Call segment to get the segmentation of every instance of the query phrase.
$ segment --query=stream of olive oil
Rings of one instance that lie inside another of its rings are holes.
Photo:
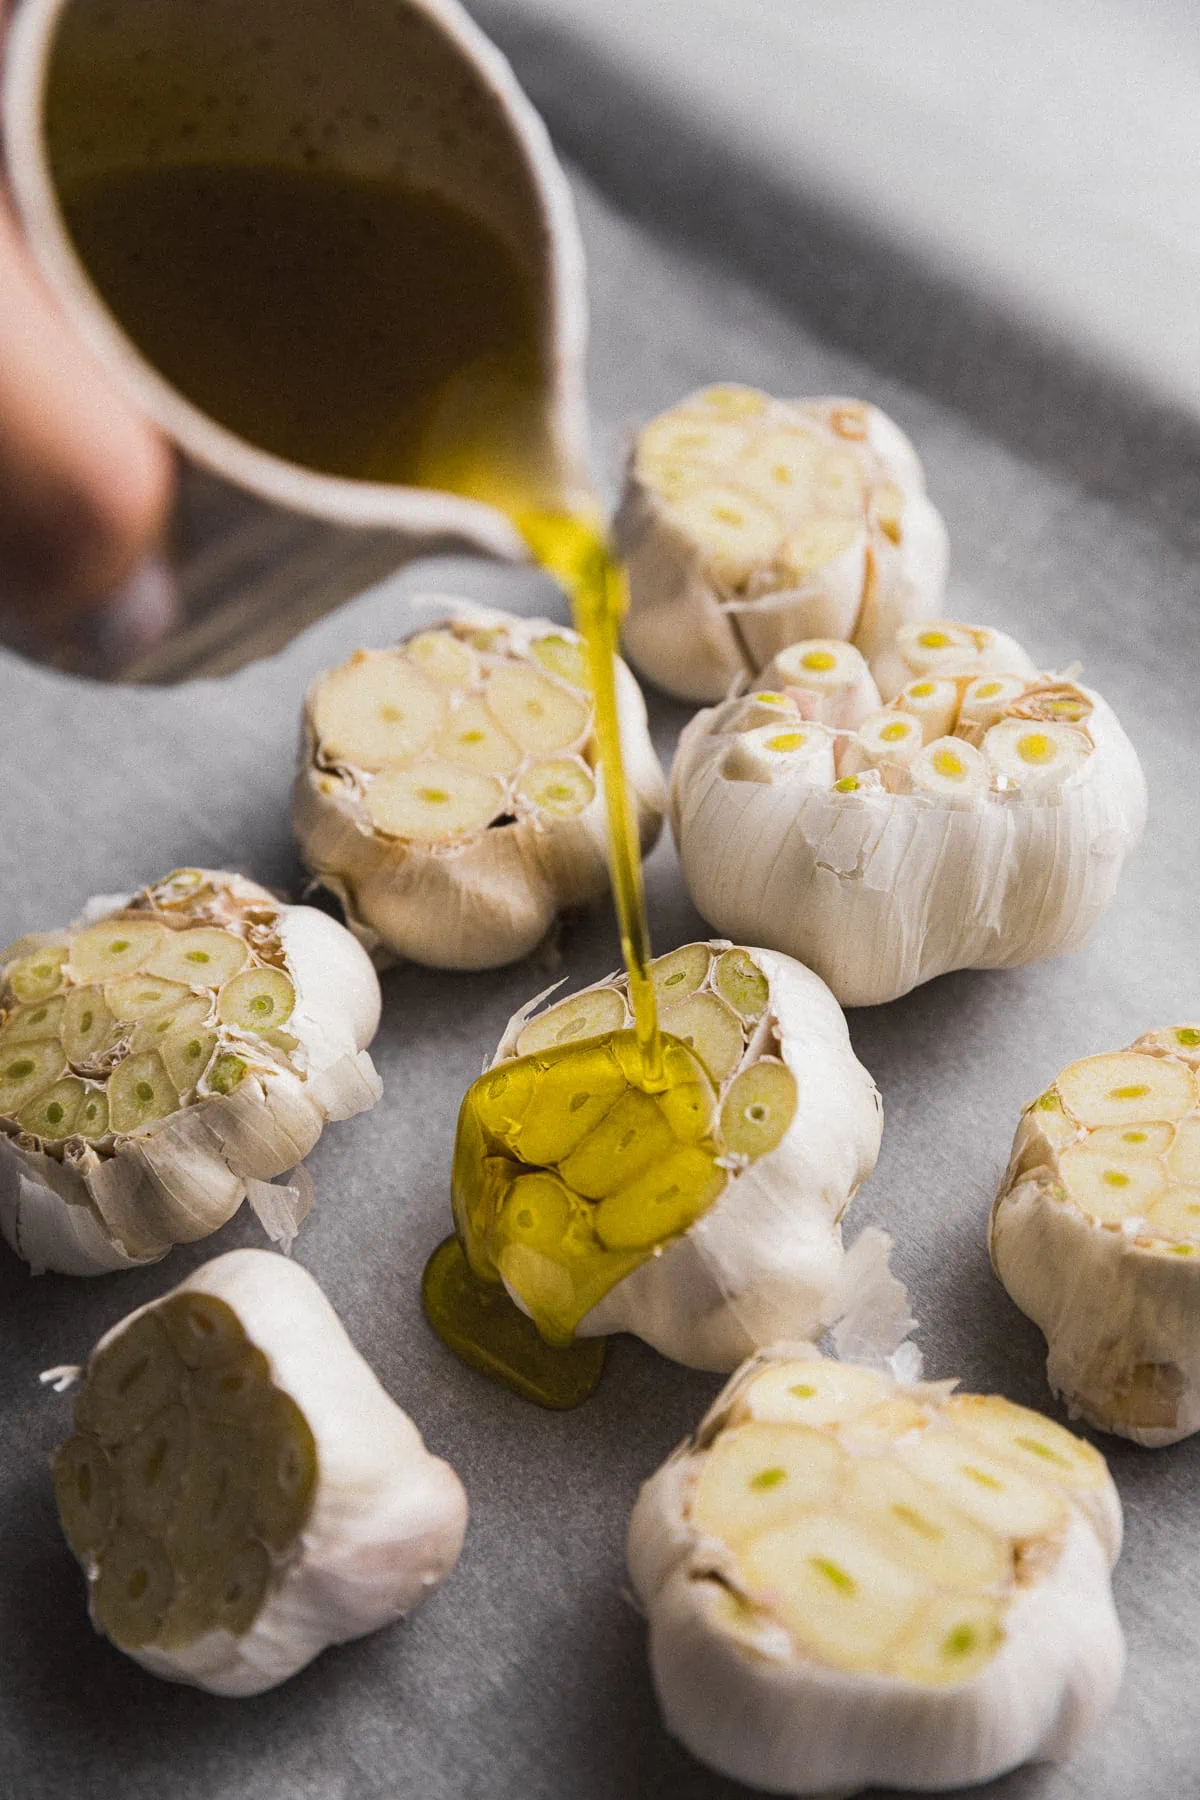
[[[625,579],[608,548],[595,503],[555,492],[541,404],[545,370],[533,297],[515,258],[487,227],[433,194],[337,172],[234,164],[128,169],[75,182],[61,194],[66,223],[99,291],[136,346],[176,388],[216,421],[269,452],[320,472],[360,479],[447,488],[500,506],[512,518],[539,562],[562,582],[586,645],[610,835],[612,886],[635,1019],[637,1087],[669,1100],[651,978],[638,831],[622,761],[614,672]],[[575,1405],[599,1379],[603,1341],[553,1348],[506,1295],[481,1244],[468,1243],[471,1217],[455,1201],[459,1235],[439,1247],[426,1272],[422,1291],[433,1327],[464,1358],[545,1405]]]

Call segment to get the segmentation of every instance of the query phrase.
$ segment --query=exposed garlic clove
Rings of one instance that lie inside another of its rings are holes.
[[[921,724],[923,742],[927,745],[939,738],[953,734],[959,714],[959,688],[957,683],[944,678],[926,677],[910,683],[893,699],[893,706],[914,716]]]
[[[1182,1025],[1149,1033],[1125,1052],[1098,1054],[1070,1065],[1021,1118],[1010,1163],[992,1212],[990,1239],[993,1266],[1011,1296],[1047,1336],[1047,1378],[1070,1410],[1102,1428],[1151,1447],[1170,1444],[1200,1429],[1200,1099],[1195,1054],[1200,1028]]]
[[[62,934],[55,992],[37,1005],[19,1002],[12,976],[29,989],[29,956],[0,960],[0,1232],[33,1268],[87,1276],[158,1259],[175,1243],[201,1239],[225,1223],[249,1192],[302,1162],[328,1120],[351,1116],[377,1100],[380,1085],[365,1050],[379,1024],[379,981],[364,951],[340,925],[312,908],[283,906],[266,890],[238,875],[182,870],[133,896],[108,916]],[[30,1043],[22,1041],[27,1022],[42,1007],[54,1036]]]
[[[359,651],[347,664],[323,678],[312,699],[313,726],[329,763],[374,771],[403,765],[423,751],[443,725],[447,708],[442,692],[427,681],[415,663],[381,652]]]
[[[781,1344],[758,1354],[735,1374],[694,1434],[642,1488],[629,1525],[630,1576],[648,1619],[651,1670],[665,1724],[697,1757],[752,1787],[798,1795],[854,1792],[868,1786],[947,1789],[988,1781],[1025,1762],[1066,1755],[1111,1705],[1120,1682],[1125,1651],[1109,1585],[1121,1538],[1120,1502],[1103,1460],[1090,1446],[1037,1414],[992,1396],[950,1394],[952,1383],[903,1383],[880,1369],[831,1362],[804,1345]]]
[[[987,731],[981,747],[983,756],[1006,787],[1029,796],[1052,795],[1083,769],[1091,754],[1093,742],[1087,732],[1071,725],[1042,724],[1012,718],[999,721]]]
[[[871,657],[872,672],[884,699],[889,702],[913,682],[927,679],[974,678],[988,675],[1017,677],[1030,682],[1039,672],[1026,651],[1010,637],[994,629],[928,617],[903,623],[885,648]]]
[[[950,969],[1009,967],[1077,948],[1113,898],[1126,857],[1140,838],[1145,816],[1145,784],[1137,756],[1108,705],[1093,691],[1036,672],[1025,651],[985,629],[940,621],[903,628],[894,655],[907,657],[893,703],[865,718],[853,732],[834,730],[834,782],[824,761],[767,754],[763,745],[820,727],[779,714],[775,724],[754,716],[762,696],[734,699],[699,714],[684,728],[672,771],[670,809],[684,876],[693,904],[714,928],[795,956],[825,979],[842,1005],[881,1004]],[[971,700],[971,717],[955,712],[950,731],[928,741],[960,695]],[[1002,673],[980,677],[974,671],[991,660]],[[1033,671],[1009,676],[1005,665]]]
[[[873,768],[903,769],[913,761],[923,747],[924,740],[920,722],[898,709],[887,708],[874,713],[864,720],[850,741],[843,746],[838,765],[843,773],[854,774]]]
[[[380,772],[367,790],[363,804],[369,826],[381,837],[431,846],[475,838],[503,813],[507,795],[505,786],[500,780],[432,759],[412,769],[391,769]]]
[[[566,628],[451,601],[455,616],[385,652],[365,653],[313,684],[306,703],[300,764],[293,790],[293,821],[307,866],[339,897],[351,927],[369,949],[441,967],[476,969],[512,962],[537,947],[562,909],[598,898],[608,886],[604,795],[598,779],[591,703],[579,638]],[[636,799],[643,852],[651,848],[661,827],[665,790],[637,684],[624,664],[617,664],[617,695],[628,775]],[[405,699],[394,755],[374,723],[364,759],[353,756],[354,715],[337,711],[368,663],[401,671],[398,676],[370,673],[371,692],[397,680]],[[328,743],[322,733],[332,717],[335,735]],[[325,691],[332,683],[335,703],[332,712]]]
[[[779,652],[762,672],[761,680],[765,688],[780,687],[800,709],[803,716],[839,729],[854,729],[879,706],[879,694],[865,659],[853,645],[828,638],[800,641]]]
[[[948,736],[935,740],[919,751],[908,766],[912,792],[957,805],[976,806],[987,801],[989,790],[989,769],[984,756],[964,740]]]
[[[963,687],[961,703],[958,712],[957,729],[972,742],[979,743],[987,729],[1004,717],[1009,707],[1020,701],[1027,687],[1026,679],[1018,675],[987,675],[973,678]]]
[[[719,700],[736,677],[755,676],[778,654],[802,639],[853,640],[868,658],[885,649],[902,623],[936,608],[944,585],[947,551],[944,524],[926,497],[919,462],[905,436],[877,408],[841,399],[778,401],[754,389],[726,386],[700,391],[645,426],[634,446],[616,524],[617,542],[629,570],[631,603],[623,634],[634,667],[682,700]]]
[[[523,1011],[509,1023],[490,1070],[469,1092],[461,1113],[454,1174],[455,1214],[477,1272],[498,1279],[552,1342],[630,1330],[678,1361],[725,1369],[780,1331],[816,1335],[836,1317],[844,1289],[840,1218],[877,1156],[882,1114],[874,1085],[851,1051],[843,1017],[822,982],[784,956],[718,943],[683,945],[651,965],[672,1082],[662,1096],[639,1089],[624,976],[608,978],[531,1018]],[[878,1295],[887,1285],[886,1332],[903,1311],[902,1291],[881,1265],[844,1280]]]
[[[794,775],[817,786],[831,786],[835,776],[833,734],[824,726],[797,721],[793,724],[766,726],[734,736],[721,770],[727,780],[770,783]]]
[[[479,677],[479,664],[471,645],[446,629],[435,629],[419,633],[408,641],[408,654],[426,680],[436,687],[454,692],[474,686]]]
[[[53,1459],[55,1492],[64,1531],[87,1576],[93,1623],[151,1673],[231,1697],[261,1693],[288,1679],[328,1645],[366,1634],[405,1614],[445,1578],[457,1560],[466,1527],[467,1499],[450,1465],[430,1455],[412,1421],[383,1390],[310,1275],[274,1253],[244,1249],[211,1261],[161,1299],[133,1313],[102,1338],[89,1360],[76,1406],[76,1430]]]

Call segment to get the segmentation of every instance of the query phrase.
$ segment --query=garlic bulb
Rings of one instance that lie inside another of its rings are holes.
[[[697,1430],[643,1487],[631,1519],[627,1549],[634,1588],[648,1616],[651,1672],[667,1728],[704,1762],[754,1787],[792,1795],[847,1794],[871,1785],[942,1790],[987,1781],[1030,1759],[1062,1758],[1111,1704],[1121,1680],[1124,1648],[1109,1583],[1122,1538],[1120,1501],[1101,1455],[1060,1426],[1001,1398],[952,1393],[953,1382],[903,1383],[875,1368],[823,1359],[807,1347],[784,1344],[753,1359],[735,1375]]]
[[[1123,1052],[1090,1056],[1069,1066],[1022,1115],[1009,1165],[991,1215],[990,1243],[993,1266],[1010,1295],[1048,1338],[1048,1382],[1072,1411],[1099,1427],[1147,1446],[1169,1445],[1200,1429],[1200,1025],[1152,1030]]]
[[[467,1497],[450,1465],[430,1455],[411,1419],[387,1396],[310,1274],[276,1253],[243,1249],[212,1260],[164,1297],[132,1313],[101,1339],[90,1358],[76,1405],[76,1430],[54,1457],[54,1485],[64,1533],[87,1575],[92,1623],[153,1674],[233,1697],[258,1694],[289,1678],[328,1645],[366,1634],[404,1614],[445,1578],[458,1558],[466,1527]]]
[[[844,1006],[883,1003],[950,969],[1012,966],[1077,948],[1112,900],[1126,857],[1140,838],[1145,816],[1145,783],[1136,754],[1104,699],[1070,679],[1037,672],[1024,650],[998,633],[940,620],[901,630],[891,651],[875,663],[888,704],[868,711],[871,689],[844,649],[836,702],[804,662],[811,649],[822,661],[830,646],[794,645],[763,672],[769,691],[731,699],[694,717],[682,734],[672,773],[670,810],[686,883],[698,911],[717,929],[795,955],[823,978]]]
[[[235,874],[185,868],[59,932],[30,936],[0,954],[0,1229],[13,1249],[36,1269],[87,1276],[158,1260],[173,1245],[215,1232],[248,1196],[271,1233],[287,1243],[309,1203],[302,1186],[290,1191],[266,1184],[302,1161],[330,1122],[374,1106],[381,1087],[366,1050],[380,1022],[380,986],[367,956],[348,932],[318,910],[281,904],[267,890]]]
[[[477,1275],[502,1282],[551,1343],[629,1330],[679,1362],[724,1371],[785,1328],[794,1336],[817,1336],[860,1287],[878,1299],[880,1315],[903,1336],[903,1291],[869,1250],[843,1265],[839,1220],[878,1155],[883,1120],[877,1089],[853,1054],[843,1015],[821,981],[785,956],[716,942],[684,945],[652,964],[665,1041],[666,1092],[643,1090],[625,977],[610,977],[537,1014],[527,1007],[509,1023],[491,1067],[463,1100],[454,1165],[455,1220]]]
[[[293,822],[307,867],[342,900],[351,928],[366,945],[441,968],[483,969],[511,962],[536,948],[561,910],[600,897],[608,887],[605,811],[583,646],[575,631],[449,600],[456,615],[386,651],[363,651],[313,684],[306,702],[300,765],[293,792]],[[641,690],[624,664],[617,663],[617,693],[626,769],[637,807],[643,853],[657,840],[665,805],[663,776],[650,741]]]
[[[912,446],[891,420],[873,406],[842,399],[779,401],[751,388],[726,385],[699,392],[646,425],[635,444],[615,525],[617,544],[628,566],[631,603],[623,634],[630,659],[640,672],[677,698],[709,702],[724,697],[735,677],[756,677],[773,655],[799,639],[818,636],[854,642],[869,658],[885,649],[902,623],[939,609],[949,554],[944,524],[925,494],[922,471]]]

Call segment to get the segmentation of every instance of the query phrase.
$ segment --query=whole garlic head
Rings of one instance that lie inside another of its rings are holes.
[[[328,1645],[366,1634],[406,1613],[442,1581],[458,1561],[468,1510],[462,1485],[448,1464],[430,1455],[411,1419],[391,1400],[350,1340],[316,1282],[299,1266],[274,1253],[244,1249],[211,1261],[163,1298],[132,1313],[99,1341],[89,1360],[76,1405],[76,1430],[54,1456],[55,1492],[65,1535],[86,1573],[92,1622],[119,1648],[156,1675],[234,1697],[258,1694],[289,1678]]]
[[[666,1093],[648,1094],[642,1086],[625,977],[610,977],[531,1017],[529,1007],[510,1021],[490,1070],[469,1090],[460,1115],[454,1170],[455,1219],[477,1275],[498,1280],[553,1343],[629,1330],[678,1362],[724,1371],[785,1328],[795,1336],[817,1336],[842,1306],[844,1265],[839,1221],[878,1156],[883,1114],[875,1084],[852,1053],[844,1018],[823,982],[789,958],[721,941],[685,945],[652,964],[665,1046]],[[866,1254],[853,1277],[878,1297],[885,1329],[905,1330],[903,1290]]]
[[[954,1382],[903,1383],[876,1368],[827,1360],[806,1346],[778,1345],[739,1369],[695,1433],[643,1487],[630,1522],[627,1552],[633,1584],[648,1618],[652,1676],[667,1728],[704,1762],[756,1788],[793,1795],[847,1794],[868,1786],[945,1789],[986,1781],[1028,1760],[1063,1757],[1111,1704],[1121,1680],[1124,1647],[1108,1579],[1122,1539],[1120,1503],[1102,1456],[1058,1425],[1004,1399],[952,1392]]]
[[[676,698],[708,702],[724,697],[735,678],[755,677],[777,652],[802,637],[853,641],[869,658],[886,647],[903,621],[937,611],[949,556],[944,524],[925,494],[922,470],[910,442],[889,418],[873,406],[847,399],[778,400],[749,387],[725,385],[696,393],[643,427],[632,453],[615,530],[629,573],[631,604],[623,635],[631,661],[640,672]]]
[[[437,967],[472,970],[510,963],[535,949],[563,909],[600,897],[608,888],[605,811],[584,649],[575,631],[449,600],[455,615],[386,651],[362,651],[312,684],[305,708],[299,771],[293,788],[293,820],[304,861],[318,879],[340,897],[350,924],[366,945]],[[663,775],[649,738],[644,701],[630,670],[617,662],[617,698],[627,775],[635,798],[643,854],[654,844],[661,828],[665,799]]]
[[[0,955],[0,1232],[33,1269],[88,1276],[158,1260],[175,1244],[204,1238],[228,1220],[248,1196],[268,1223],[282,1207],[291,1217],[268,1228],[288,1240],[307,1206],[303,1194],[265,1185],[304,1160],[327,1124],[372,1107],[382,1091],[366,1049],[380,1022],[380,986],[366,954],[345,929],[315,908],[284,905],[258,884],[226,872],[183,868],[121,902],[107,903],[67,930],[24,938]]]
[[[1071,1410],[1096,1426],[1150,1447],[1172,1444],[1200,1429],[1200,1025],[1152,1030],[1123,1052],[1094,1055],[1072,1064],[1023,1113],[990,1223],[992,1263],[1010,1296],[1047,1336],[1049,1384]]]
[[[906,676],[902,686],[874,691],[889,704],[868,711],[871,689],[845,649],[831,689],[823,689],[803,659],[829,655],[828,645],[794,645],[763,672],[765,688],[697,714],[682,734],[672,773],[670,810],[686,883],[698,911],[716,928],[784,951],[814,968],[843,1005],[872,1005],[893,999],[935,976],[957,968],[1010,967],[1077,948],[1113,897],[1122,870],[1143,829],[1147,792],[1138,758],[1111,709],[1099,695],[1071,680],[1037,672],[1024,650],[1002,635],[949,620],[905,628],[881,665],[884,677]]]

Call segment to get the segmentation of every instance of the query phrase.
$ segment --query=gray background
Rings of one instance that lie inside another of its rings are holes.
[[[882,1159],[848,1221],[886,1226],[913,1300],[929,1371],[1046,1407],[1042,1342],[989,1274],[985,1216],[1020,1107],[1071,1057],[1122,1044],[1150,1026],[1200,1015],[1197,946],[1196,504],[1200,447],[1190,423],[969,284],[872,235],[801,184],[760,178],[737,145],[680,116],[599,56],[572,63],[569,41],[526,13],[482,7],[573,155],[592,278],[597,465],[611,488],[630,429],[698,382],[733,377],[786,393],[850,392],[877,400],[914,435],[953,538],[952,613],[1013,629],[1048,666],[1082,658],[1088,678],[1114,701],[1146,764],[1152,824],[1112,912],[1081,956],[1013,973],[950,975],[891,1007],[850,1015],[855,1046],[883,1090],[887,1121]],[[21,1799],[386,1800],[568,1800],[710,1800],[739,1791],[695,1765],[658,1727],[639,1622],[623,1594],[622,1533],[636,1487],[691,1425],[718,1384],[619,1340],[599,1394],[577,1414],[544,1415],[455,1363],[423,1325],[417,1291],[422,1262],[448,1227],[447,1172],[458,1100],[513,1009],[547,981],[545,954],[528,965],[469,978],[401,967],[384,977],[385,1021],[374,1051],[387,1091],[376,1112],[330,1130],[310,1159],[319,1201],[296,1246],[384,1381],[467,1483],[473,1519],[460,1568],[410,1623],[330,1653],[274,1695],[233,1703],[153,1681],[90,1632],[79,1576],[55,1526],[45,1456],[66,1430],[70,1404],[38,1389],[39,1369],[83,1356],[103,1328],[217,1250],[261,1241],[249,1217],[153,1270],[86,1283],[41,1277],[0,1253],[0,1519],[0,1794]],[[177,690],[107,689],[70,682],[0,654],[0,940],[74,915],[89,894],[126,888],[184,861],[229,866],[295,892],[300,882],[285,811],[299,700],[309,677],[359,644],[382,644],[409,626],[413,591],[457,591],[535,612],[559,603],[533,576],[440,562],[407,571],[320,624],[275,660]],[[1105,1443],[1127,1510],[1127,1546],[1115,1579],[1131,1662],[1117,1710],[1065,1768],[1019,1772],[993,1791],[1048,1800],[1196,1793],[1200,1525],[1193,1499],[1200,1442],[1156,1453]],[[659,951],[702,933],[665,842],[648,865],[652,930]],[[562,971],[582,983],[616,962],[612,917],[600,907],[562,934]],[[651,697],[657,743],[668,761],[685,710]]]

